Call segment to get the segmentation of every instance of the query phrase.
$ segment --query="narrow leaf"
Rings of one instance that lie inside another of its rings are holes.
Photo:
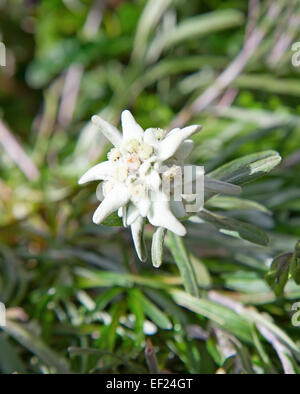
[[[187,252],[184,245],[182,238],[178,236],[171,232],[168,232],[168,240],[167,245],[172,254],[180,272],[184,285],[185,289],[188,293],[197,297],[199,294],[198,286],[194,269]]]
[[[228,163],[209,173],[210,177],[224,181],[240,185],[252,181],[257,178],[264,175],[269,172],[280,163],[281,159],[280,155],[275,151],[270,150],[248,155],[232,161]]]
[[[159,268],[160,267],[162,263],[163,247],[164,239],[166,231],[164,227],[158,227],[153,235],[152,242],[151,255],[152,259],[152,263],[155,268]]]
[[[300,241],[299,241],[296,246],[295,249],[291,262],[291,274],[297,284],[300,285]]]
[[[134,289],[135,296],[140,302],[143,308],[145,315],[146,315],[158,326],[163,329],[170,329],[172,326],[171,322],[165,313],[163,312],[139,291],[136,289]]]
[[[266,233],[262,230],[254,225],[243,222],[214,213],[207,210],[203,210],[198,214],[202,219],[218,228],[220,232],[238,238],[243,239],[256,244],[265,246],[268,245],[268,238]]]
[[[237,336],[237,337],[250,343],[252,342],[252,337],[249,323],[242,317],[237,313],[226,307],[210,300],[202,298],[197,298],[183,291],[177,290],[170,290],[170,294],[176,303],[181,306],[194,312],[206,317],[216,323],[226,331],[231,333]]]
[[[209,200],[206,204],[207,207],[215,208],[225,210],[255,210],[263,212],[267,214],[271,214],[271,212],[265,207],[261,204],[251,200],[236,197],[226,196],[215,196]]]
[[[286,253],[276,257],[273,261],[269,272],[266,274],[265,278],[268,284],[273,290],[276,296],[279,297],[283,295],[285,286],[288,282],[290,263],[292,257],[292,253]]]
[[[69,367],[67,361],[57,354],[45,344],[38,337],[33,334],[27,329],[20,324],[11,321],[7,321],[4,331],[21,344],[26,348],[33,353],[44,363],[51,367],[55,368],[58,373],[70,373]]]

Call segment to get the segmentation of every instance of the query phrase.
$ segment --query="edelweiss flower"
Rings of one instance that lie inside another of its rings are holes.
[[[150,128],[144,131],[129,111],[122,111],[121,119],[123,135],[113,126],[98,116],[93,116],[92,120],[114,146],[107,155],[108,160],[93,167],[80,178],[79,184],[95,180],[102,181],[96,197],[102,201],[93,216],[93,222],[99,224],[115,211],[118,211],[118,216],[123,218],[124,227],[130,226],[135,247],[140,260],[144,261],[146,257],[143,246],[143,230],[146,219],[154,226],[170,230],[180,236],[184,236],[187,231],[179,219],[186,216],[186,203],[194,199],[193,194],[183,195],[181,201],[174,200],[174,195],[168,196],[164,188],[164,183],[172,183],[177,176],[182,177],[182,183],[195,182],[197,175],[185,179],[182,173],[183,163],[193,148],[193,142],[189,138],[202,128],[198,125],[188,126],[182,129],[176,128],[167,133],[161,129]],[[206,187],[211,190],[216,190],[221,183],[224,189],[225,183],[208,178],[206,182]],[[235,185],[227,184],[230,192],[236,193]]]

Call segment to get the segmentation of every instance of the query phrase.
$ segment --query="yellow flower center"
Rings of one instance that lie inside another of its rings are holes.
[[[121,153],[119,149],[117,148],[113,148],[108,152],[107,157],[109,161],[116,161],[120,159],[121,157]]]
[[[138,140],[134,139],[130,139],[125,142],[124,147],[129,153],[133,153],[138,151],[140,144]]]
[[[126,161],[127,166],[129,170],[134,171],[138,170],[141,164],[141,162],[139,158],[136,154],[131,154],[129,158]]]
[[[153,147],[151,145],[144,143],[140,145],[137,152],[138,152],[139,157],[143,160],[145,160],[149,158],[152,155],[153,151]]]

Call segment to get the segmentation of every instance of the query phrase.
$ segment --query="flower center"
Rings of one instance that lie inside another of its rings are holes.
[[[182,175],[180,166],[173,165],[167,169],[163,174],[162,177],[163,177],[163,181],[167,182],[172,181],[174,180],[176,176],[180,176]]]
[[[139,155],[137,155],[133,153],[125,160],[125,162],[128,168],[131,172],[133,171],[137,171],[139,168],[141,164],[141,162],[138,156]]]
[[[148,176],[153,168],[157,172],[160,165],[156,160],[153,146],[147,143],[142,140],[141,142],[133,138],[125,141],[118,148],[113,148],[108,152],[107,157],[109,161],[114,163],[113,168],[112,179],[108,180],[103,183],[103,194],[106,195],[112,189],[112,185],[116,182],[125,183],[129,188],[132,200],[136,203],[146,196],[148,187],[151,186],[151,181]],[[164,138],[164,131],[161,129],[155,129],[155,135],[158,140]],[[172,175],[170,172],[170,178]]]
[[[154,150],[152,146],[144,142],[140,142],[136,139],[128,139],[118,148],[114,148],[109,151],[107,155],[108,160],[115,163],[114,177],[117,181],[121,182],[125,182],[130,175],[130,182],[134,181],[144,177],[149,170],[150,170],[151,164],[145,161],[149,159],[153,154]],[[143,171],[138,171],[142,165],[143,164]]]

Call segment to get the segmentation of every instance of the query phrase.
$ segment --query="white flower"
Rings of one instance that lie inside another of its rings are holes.
[[[118,215],[123,218],[124,227],[130,226],[136,250],[140,259],[144,261],[146,257],[143,251],[143,230],[146,219],[154,226],[165,228],[180,236],[184,236],[187,231],[178,218],[186,217],[185,208],[185,201],[170,201],[161,184],[166,181],[170,182],[181,173],[183,162],[190,153],[193,147],[193,143],[189,138],[202,128],[197,125],[188,126],[182,129],[176,128],[167,133],[161,129],[150,128],[144,131],[129,111],[122,111],[121,119],[123,135],[113,126],[98,116],[93,116],[92,120],[115,147],[107,154],[108,160],[93,167],[80,178],[79,184],[95,180],[102,181],[101,190],[98,194],[98,198],[103,200],[93,215],[93,222],[98,224],[105,220],[113,211],[118,211]],[[209,189],[213,190],[225,184],[209,178],[206,184]]]

